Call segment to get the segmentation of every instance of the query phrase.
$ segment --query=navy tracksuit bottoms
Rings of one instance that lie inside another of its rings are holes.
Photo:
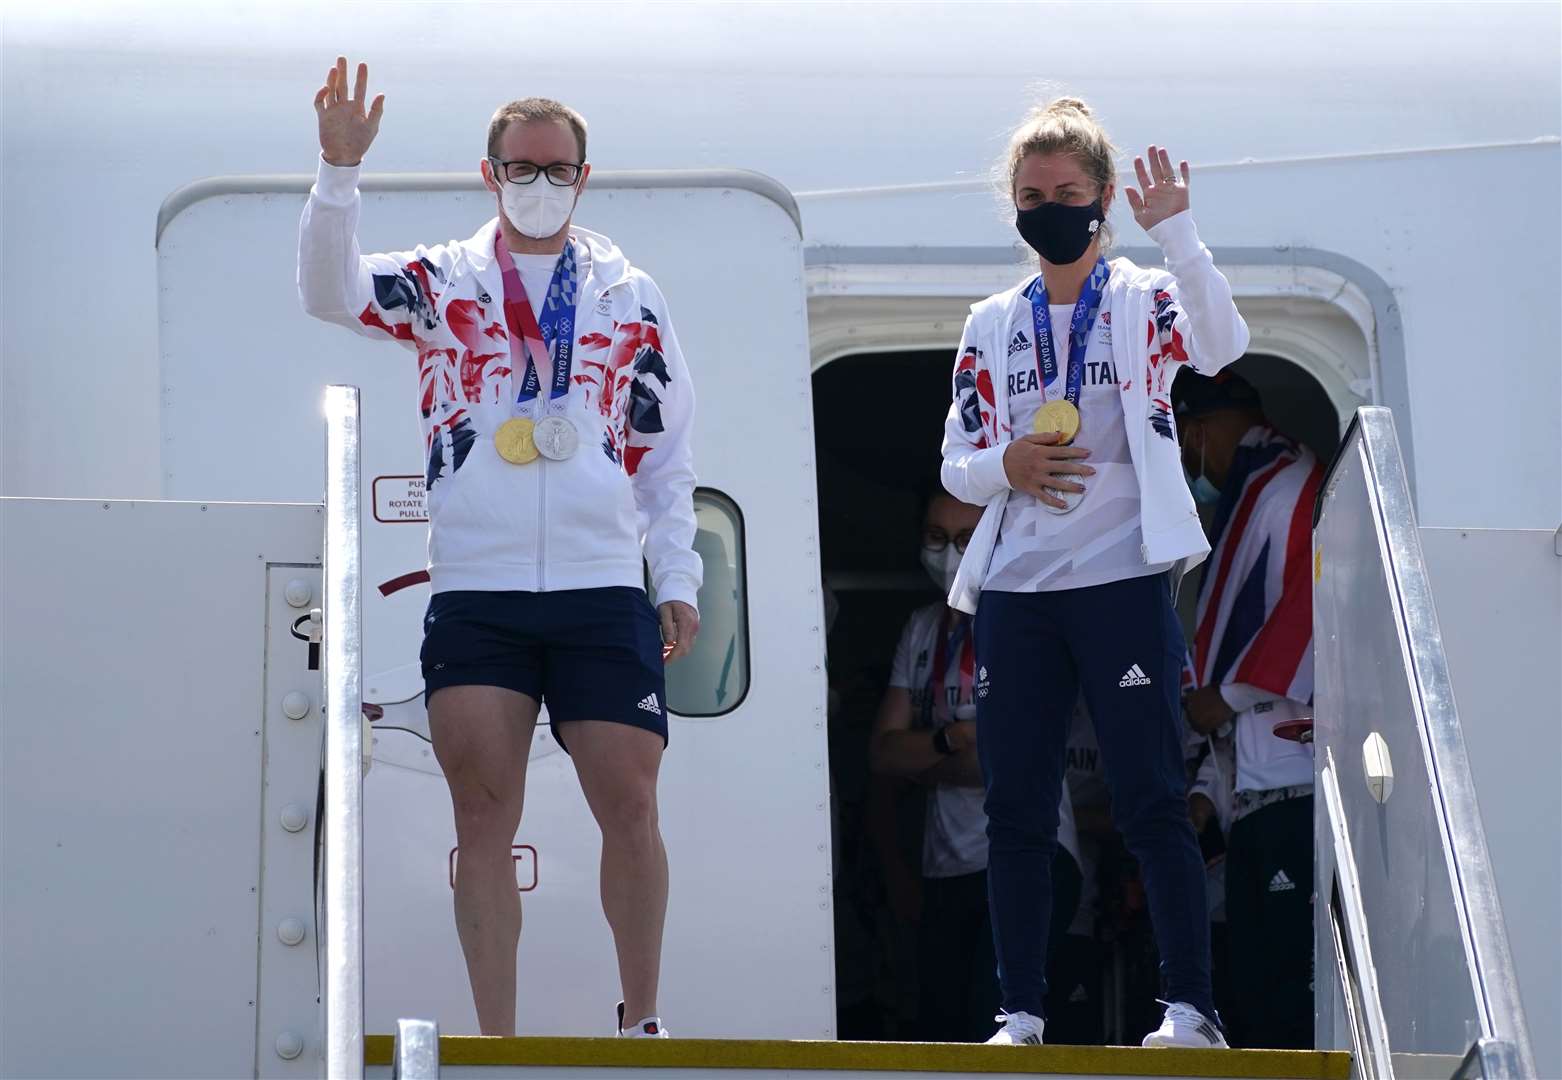
[[[1079,589],[1033,593],[982,592],[974,624],[979,759],[985,779],[989,842],[989,895],[1003,1010],[1044,1016],[1046,950],[1052,892],[1051,874],[1069,723],[1078,692],[1083,691],[1101,751],[1114,821],[1142,869],[1167,1001],[1189,1003],[1214,1020],[1204,862],[1188,816],[1179,684],[1186,648],[1165,575],[1150,575]]]

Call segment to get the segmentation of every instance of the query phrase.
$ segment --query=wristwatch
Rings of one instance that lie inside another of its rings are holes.
[[[957,752],[950,744],[948,740],[947,729],[942,726],[933,731],[932,742],[936,751],[943,755],[951,755]]]

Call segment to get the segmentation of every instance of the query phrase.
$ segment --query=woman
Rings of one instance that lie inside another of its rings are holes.
[[[1168,1004],[1162,1026],[1143,1040],[1146,1046],[1225,1047],[1212,1000],[1203,862],[1187,814],[1178,691],[1184,644],[1171,597],[1171,579],[1207,554],[1208,546],[1182,471],[1169,395],[1172,381],[1185,366],[1209,375],[1243,354],[1249,334],[1189,215],[1188,167],[1154,146],[1134,164],[1139,187],[1125,192],[1136,221],[1165,252],[1167,271],[1102,258],[1106,216],[1117,193],[1113,145],[1082,101],[1064,97],[1033,113],[1012,137],[1003,168],[1020,235],[1040,256],[1040,274],[973,306],[961,343],[943,449],[942,480],[956,499],[986,507],[950,593],[951,606],[974,613],[978,750],[987,792],[990,900],[1005,1022],[993,1043],[1041,1042],[1051,867],[1070,713],[1082,690],[1099,740],[1116,821],[1144,873]]]

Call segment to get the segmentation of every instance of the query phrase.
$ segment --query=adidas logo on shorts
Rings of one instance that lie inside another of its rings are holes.
[[[1152,681],[1142,670],[1139,665],[1134,664],[1123,675],[1119,683],[1120,688],[1126,688],[1136,686],[1150,685]]]
[[[1268,891],[1272,893],[1294,890],[1296,885],[1281,868],[1274,876],[1269,884]]]
[[[656,715],[660,716],[662,711],[657,695],[653,692],[638,702],[638,708]]]

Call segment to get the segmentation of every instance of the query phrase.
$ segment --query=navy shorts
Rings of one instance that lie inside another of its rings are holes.
[[[579,720],[618,722],[655,732],[668,741],[664,663],[659,620],[643,590],[627,586],[550,592],[498,591],[446,591],[432,595],[424,621],[424,638],[420,656],[425,685],[425,705],[441,687],[486,684],[520,692],[546,705],[555,738],[564,746],[560,725]]]

